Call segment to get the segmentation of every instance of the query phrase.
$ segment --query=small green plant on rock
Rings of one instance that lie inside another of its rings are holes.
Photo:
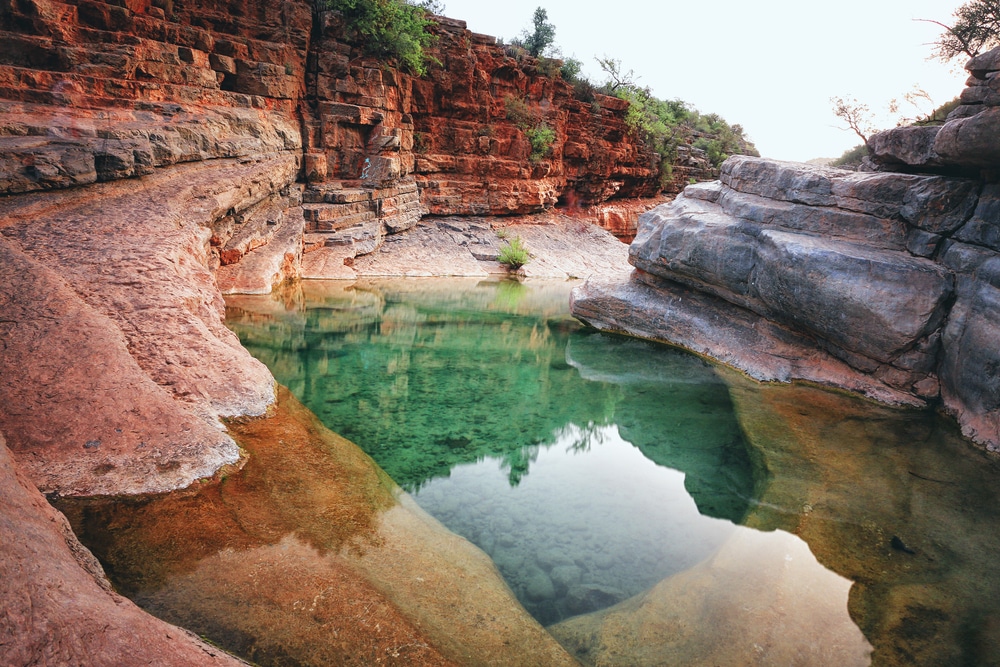
[[[543,123],[535,127],[524,131],[531,145],[531,152],[528,159],[535,164],[548,155],[556,138],[555,130]]]
[[[507,96],[504,100],[505,114],[506,118],[516,125],[520,129],[525,130],[531,127],[535,124],[537,116],[530,108],[526,101],[513,96]]]
[[[443,9],[439,3],[429,2],[411,4],[403,0],[313,0],[313,7],[316,12],[331,10],[340,12],[348,31],[368,55],[395,61],[400,66],[420,76],[426,75],[429,63],[438,63],[425,51],[438,40],[430,28],[435,23],[432,14]]]
[[[501,264],[505,265],[512,271],[520,268],[530,261],[530,256],[519,235],[507,241],[498,254],[497,261]]]
[[[418,131],[413,133],[413,152],[420,154],[424,154],[428,152],[430,147],[428,137],[423,133]]]

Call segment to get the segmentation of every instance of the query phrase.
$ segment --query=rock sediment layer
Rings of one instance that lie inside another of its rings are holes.
[[[112,589],[96,559],[76,540],[65,517],[51,506],[15,464],[0,435],[0,601],[0,663],[7,665],[53,665],[82,664],[112,667],[127,664],[159,664],[199,666],[236,666],[246,664],[202,642],[191,634],[148,615]]]

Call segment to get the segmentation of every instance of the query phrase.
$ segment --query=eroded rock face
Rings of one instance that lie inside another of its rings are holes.
[[[572,87],[557,76],[545,75],[543,64],[530,57],[515,58],[492,37],[468,32],[465,22],[439,17],[434,30],[438,40],[428,53],[441,64],[422,78],[383,68],[343,41],[343,31],[337,15],[328,12],[321,17],[323,37],[316,47],[316,72],[309,77],[310,94],[316,97],[316,112],[307,132],[310,181],[339,180],[376,184],[416,178],[426,210],[435,215],[501,215],[540,212],[569,197],[585,206],[612,199],[654,195],[658,189],[658,158],[629,132],[624,120],[625,101],[601,95],[592,103],[575,99]],[[544,124],[556,133],[549,151],[532,159],[529,132]]]
[[[138,182],[121,181],[93,186],[89,190],[23,195],[2,201],[0,298],[11,317],[0,323],[7,344],[0,357],[4,380],[0,381],[0,423],[20,461],[44,490],[68,494],[156,492],[183,487],[238,459],[238,450],[217,421],[221,415],[261,415],[273,400],[273,379],[265,367],[251,357],[222,323],[224,305],[210,270],[209,224],[231,210],[241,210],[285,186],[296,173],[297,156],[281,153],[253,161],[218,161],[167,168]]]
[[[1000,445],[996,378],[990,369],[1000,365],[1000,354],[989,341],[996,335],[995,267],[1000,266],[996,249],[995,188],[976,179],[933,175],[850,172],[736,156],[723,165],[721,182],[688,187],[675,201],[643,215],[629,260],[638,270],[627,284],[608,281],[590,283],[574,294],[574,314],[595,326],[672,342],[721,359],[760,379],[803,379],[857,390],[876,399],[899,403],[943,401],[970,437],[992,448]]]

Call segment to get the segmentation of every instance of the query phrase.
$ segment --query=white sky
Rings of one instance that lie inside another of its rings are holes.
[[[859,143],[855,134],[838,129],[829,99],[833,96],[853,96],[883,113],[890,99],[901,97],[918,84],[940,105],[961,93],[966,76],[958,62],[948,65],[930,59],[931,43],[941,31],[937,26],[912,20],[919,17],[948,23],[963,0],[839,0],[813,3],[806,0],[720,0],[648,2],[629,0],[596,3],[591,0],[506,0],[498,3],[479,0],[444,0],[446,16],[467,21],[469,30],[510,39],[529,26],[536,6],[544,7],[556,29],[556,44],[564,55],[583,60],[585,73],[598,84],[605,78],[593,58],[606,55],[621,60],[626,70],[634,69],[640,85],[649,86],[658,98],[680,98],[704,113],[717,112],[729,122],[741,124],[764,156],[789,160],[835,157]],[[884,128],[895,124],[886,117]]]

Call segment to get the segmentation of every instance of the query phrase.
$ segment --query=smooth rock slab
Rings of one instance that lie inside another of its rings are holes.
[[[643,271],[702,290],[772,319],[802,327],[841,348],[886,363],[933,331],[943,316],[942,308],[953,287],[948,272],[937,264],[905,253],[807,234],[775,230],[727,216],[721,206],[681,196],[671,204],[660,207],[643,216],[638,235],[630,248],[630,262]]]
[[[0,426],[10,435],[8,441],[23,468],[42,491],[79,495],[162,492],[187,486],[199,478],[211,475],[221,466],[238,462],[239,452],[235,442],[221,430],[209,424],[155,383],[129,353],[127,340],[115,323],[81,300],[60,276],[15,249],[0,235],[0,381]]]
[[[570,309],[575,317],[600,330],[625,334],[675,345],[720,361],[742,371],[757,380],[788,382],[799,379],[849,390],[889,404],[904,405],[924,405],[922,400],[908,393],[888,386],[870,374],[859,371],[817,347],[813,339],[723,300],[641,272],[636,272],[631,279],[590,280],[584,285],[573,290]]]
[[[783,232],[765,231],[761,236],[752,282],[754,291],[773,317],[804,327],[843,348],[887,363],[905,349],[934,330],[944,316],[943,305],[952,292],[952,278],[937,264],[902,253],[881,252],[850,244]]]
[[[156,492],[179,488],[237,459],[237,448],[222,430],[219,416],[262,414],[274,399],[274,381],[267,368],[249,355],[223,323],[224,303],[209,267],[209,225],[233,210],[241,210],[278,192],[296,177],[298,160],[295,154],[272,154],[253,160],[220,160],[166,168],[141,179],[99,184],[76,190],[25,194],[0,201],[0,242],[21,258],[22,274],[9,262],[0,264],[1,290],[20,313],[6,324],[19,342],[4,352],[4,401],[0,406],[0,428],[19,435],[10,443],[17,452],[33,451],[24,464],[45,490],[76,494]]]

